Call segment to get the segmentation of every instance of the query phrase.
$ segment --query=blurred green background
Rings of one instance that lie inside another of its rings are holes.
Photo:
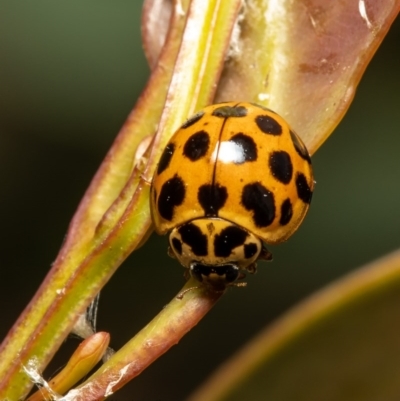
[[[59,2],[39,0],[32,2],[1,0],[0,27],[0,195],[1,218],[0,306],[2,313],[0,332],[2,338],[35,292],[56,256],[71,217],[90,180],[145,84],[149,73],[140,43],[141,1],[77,1]],[[113,400],[173,401],[182,399],[223,361],[262,328],[308,294],[361,265],[397,248],[400,237],[400,21],[397,21],[368,68],[350,110],[336,131],[313,158],[317,184],[311,209],[303,225],[289,242],[273,248],[274,262],[260,265],[258,275],[248,278],[247,288],[230,290],[208,316],[176,346],[122,391],[113,396]],[[147,244],[127,260],[102,292],[98,328],[111,332],[111,346],[117,349],[150,320],[183,286],[183,269],[166,255],[167,239],[153,236]],[[65,356],[59,356],[46,371],[51,375],[65,362]],[[77,340],[69,339],[63,348],[67,354],[77,345]]]

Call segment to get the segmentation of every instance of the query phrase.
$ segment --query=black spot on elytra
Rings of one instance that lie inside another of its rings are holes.
[[[291,202],[289,198],[287,198],[281,205],[281,211],[280,224],[284,226],[285,225],[287,225],[290,221],[293,215],[293,210]]]
[[[200,120],[204,115],[205,114],[204,111],[200,111],[188,119],[181,127],[181,128],[185,129],[191,126]]]
[[[270,154],[269,159],[269,165],[272,175],[279,181],[284,184],[288,184],[291,181],[293,173],[293,168],[290,156],[287,152],[283,151],[275,151]]]
[[[282,133],[282,128],[281,126],[275,119],[268,115],[260,115],[255,118],[255,121],[257,125],[263,133],[273,135],[281,135]]]
[[[266,227],[270,225],[273,221],[275,217],[275,203],[273,193],[266,188],[262,185],[257,182],[256,183],[248,184],[243,188],[241,201],[244,207],[248,210],[253,212],[253,218],[254,224],[258,227]]]
[[[176,251],[180,256],[182,253],[182,244],[180,240],[176,238],[173,238],[172,240],[172,244],[174,251]]]
[[[183,242],[188,245],[196,256],[205,256],[208,254],[207,243],[207,235],[203,234],[199,227],[191,223],[188,223],[181,226],[178,230],[181,236]]]
[[[175,144],[173,143],[169,143],[165,148],[161,156],[157,169],[157,174],[159,175],[160,174],[168,167],[172,157],[175,150]]]
[[[303,173],[298,173],[296,179],[296,183],[297,193],[300,199],[309,204],[311,201],[312,196],[312,192],[307,182],[306,178]]]
[[[290,133],[292,141],[297,152],[300,156],[310,164],[311,164],[311,159],[307,149],[303,143],[299,138],[294,132],[290,130]]]
[[[183,150],[183,154],[192,161],[196,161],[203,157],[207,152],[209,147],[210,139],[208,133],[204,131],[199,131],[189,137],[184,146]]]
[[[257,244],[254,243],[244,244],[244,255],[246,259],[250,259],[251,258],[257,253],[258,249]]]
[[[218,212],[224,205],[226,201],[228,195],[226,187],[222,186],[218,184],[214,185],[209,184],[205,184],[200,187],[198,191],[198,200],[205,213],[205,216],[217,216]]]
[[[257,161],[257,147],[255,142],[252,137],[249,136],[242,133],[238,133],[231,137],[229,141],[235,144],[235,149],[233,163],[237,164],[241,164],[250,161]]]
[[[242,106],[223,106],[216,108],[212,113],[212,115],[218,117],[222,118],[237,117],[243,117],[247,116],[248,112],[247,108]]]
[[[185,197],[185,188],[183,180],[176,174],[173,178],[165,182],[162,187],[159,196],[157,205],[159,213],[161,217],[169,221],[171,221],[173,217],[175,207],[181,205]]]
[[[216,234],[214,240],[214,250],[215,256],[220,257],[227,257],[232,254],[233,249],[239,246],[244,244],[245,240],[248,235],[248,233],[242,229],[236,226],[230,226],[222,230],[220,234]]]

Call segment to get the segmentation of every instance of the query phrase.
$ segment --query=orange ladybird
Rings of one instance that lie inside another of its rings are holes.
[[[288,239],[296,230],[302,221],[309,207],[314,185],[310,155],[302,141],[279,115],[259,105],[247,103],[229,102],[209,106],[188,119],[175,133],[164,150],[153,178],[151,189],[151,209],[154,226],[158,234],[169,233],[170,251],[197,280],[216,288],[222,288],[242,277],[241,270],[256,271],[256,260],[272,258],[263,243],[276,244]]]

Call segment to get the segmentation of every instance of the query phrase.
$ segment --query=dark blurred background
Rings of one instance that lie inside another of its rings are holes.
[[[149,74],[140,41],[141,1],[80,1],[56,2],[52,0],[29,2],[2,0],[0,18],[0,177],[1,233],[0,278],[1,340],[32,296],[55,258],[72,215],[90,180],[140,93]],[[313,158],[317,184],[311,209],[303,225],[290,241],[274,248],[274,262],[260,266],[258,275],[248,278],[247,288],[230,290],[208,316],[175,347],[112,399],[116,400],[171,401],[180,400],[200,383],[223,361],[263,327],[310,293],[352,270],[397,248],[400,241],[400,24],[398,20],[373,59],[360,85],[354,102],[340,126]],[[117,349],[158,313],[183,285],[183,269],[166,255],[167,239],[153,236],[147,244],[127,260],[102,292],[98,329],[111,332],[113,347]],[[51,375],[66,361],[61,355],[46,371]],[[71,338],[64,347],[68,354],[79,343]]]

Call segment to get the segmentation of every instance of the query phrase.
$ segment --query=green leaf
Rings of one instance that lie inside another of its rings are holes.
[[[312,155],[333,131],[344,115],[353,99],[355,91],[365,69],[398,13],[400,8],[400,2],[396,0],[327,1],[323,0],[288,1],[252,0],[246,3],[236,50],[223,72],[216,97],[216,101],[233,100],[243,100],[256,102],[271,108],[283,116],[302,138]]]

